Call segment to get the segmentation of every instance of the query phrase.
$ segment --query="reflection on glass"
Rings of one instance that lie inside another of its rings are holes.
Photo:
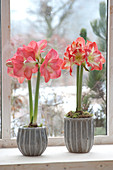
[[[101,4],[101,0],[91,0],[93,1],[85,0],[64,0],[60,1],[50,0],[24,0],[26,1],[11,0],[11,40],[12,56],[17,48],[23,44],[27,45],[31,40],[38,41],[42,39],[47,39],[48,43],[47,50],[53,48],[57,50],[61,58],[63,58],[64,52],[67,45],[69,44],[83,33],[87,34],[87,39],[97,42],[99,48],[103,53],[106,58],[106,22],[107,14],[106,10],[107,0]],[[68,111],[76,109],[76,98],[75,94],[76,90],[76,78],[75,80],[76,73],[76,69],[74,68],[72,77],[70,76],[68,71],[62,71],[62,75],[59,79],[55,80],[51,80],[46,85],[42,77],[41,79],[40,92],[39,108],[38,123],[42,123],[48,126],[48,136],[63,136],[63,117]],[[83,99],[83,109],[87,109],[89,111],[94,114],[95,122],[95,135],[102,134],[106,134],[106,67],[105,65],[102,72],[95,71],[88,74],[89,73],[84,72]],[[16,136],[18,127],[24,124],[28,124],[29,120],[27,81],[20,85],[16,80],[12,79],[12,95],[11,128],[11,136],[14,137]],[[35,86],[35,74],[32,79],[33,89],[33,93]],[[99,33],[97,28],[99,25]]]

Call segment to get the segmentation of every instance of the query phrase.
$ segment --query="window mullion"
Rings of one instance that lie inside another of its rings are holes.
[[[5,64],[7,59],[11,58],[10,57],[10,0],[1,0],[1,18],[2,40],[2,139],[9,139],[10,137],[10,109],[11,111],[10,106],[11,105],[10,103],[11,85],[10,77],[7,74],[7,69]]]
[[[109,97],[108,95],[109,99],[108,102],[109,114],[108,121],[109,129],[108,127],[110,137],[113,137],[113,0],[111,0],[110,3],[110,24],[109,35],[109,39],[108,48],[109,46],[108,51],[109,51],[108,55],[109,53],[108,63],[109,67],[108,67],[109,69],[108,74],[110,74],[106,76],[110,76],[108,78],[109,87],[108,91],[109,89],[108,93]]]

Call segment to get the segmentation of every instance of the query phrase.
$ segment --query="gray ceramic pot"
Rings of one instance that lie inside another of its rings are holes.
[[[78,153],[86,153],[90,151],[93,145],[94,141],[94,124],[92,116],[91,118],[69,118],[65,117],[64,120],[64,134],[65,144],[69,152]]]
[[[40,156],[45,150],[47,146],[48,141],[47,138],[46,128],[44,127],[34,127],[30,128],[26,127],[23,127],[18,129],[17,142],[18,147],[21,153],[25,156]]]

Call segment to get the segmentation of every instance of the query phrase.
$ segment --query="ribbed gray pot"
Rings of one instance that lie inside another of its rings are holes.
[[[69,152],[78,153],[86,153],[90,151],[93,145],[94,141],[94,122],[92,117],[90,118],[71,118],[65,117],[64,120],[64,134],[65,144]]]
[[[21,153],[25,156],[40,156],[45,150],[47,146],[48,141],[47,137],[46,128],[44,127],[22,127],[18,129],[17,140],[17,145]]]

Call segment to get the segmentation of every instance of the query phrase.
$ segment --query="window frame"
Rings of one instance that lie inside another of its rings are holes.
[[[17,146],[16,141],[16,139],[11,139],[11,126],[10,128],[11,122],[10,117],[9,110],[11,110],[10,101],[11,78],[7,75],[7,70],[5,64],[6,60],[10,58],[10,0],[1,0],[1,22],[2,42],[2,139],[0,139],[0,147],[15,147]],[[108,57],[107,64],[107,135],[99,135],[94,137],[94,144],[112,144],[113,142],[113,118],[112,114],[113,98],[113,56],[113,50],[112,46],[113,42],[113,0],[108,0],[108,44],[107,59]],[[48,145],[51,146],[60,146],[64,145],[64,138],[62,137],[54,137],[56,138],[50,137],[48,140]]]

